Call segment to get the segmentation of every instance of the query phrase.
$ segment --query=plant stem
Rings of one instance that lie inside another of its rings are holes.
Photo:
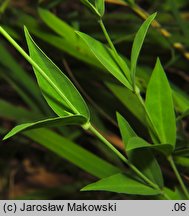
[[[111,38],[110,38],[108,33],[106,29],[102,20],[101,18],[99,21],[99,23],[105,36],[105,38],[106,38],[108,43],[110,47],[113,51],[116,57],[117,56],[118,56],[117,50],[115,48],[111,40]]]
[[[189,194],[187,189],[179,173],[175,164],[172,156],[167,157],[168,160],[177,178],[179,182],[184,193],[188,200],[189,198]]]
[[[130,84],[130,77],[129,73],[126,68],[123,67],[119,60],[120,58],[120,57],[115,47],[114,46],[114,45],[106,29],[102,20],[101,18],[99,21],[99,23],[106,39],[110,47],[113,51],[113,55],[114,53],[113,57],[116,63],[120,69],[124,76],[126,76],[126,77],[128,80]],[[131,88],[132,90],[132,85]]]
[[[125,156],[121,153],[107,140],[91,125],[90,124],[89,129],[94,135],[95,135],[107,146],[124,162],[126,164],[140,177],[147,183],[152,187],[156,189],[161,190],[158,185],[155,184],[150,180],[142,173],[141,174],[140,170],[128,161]]]

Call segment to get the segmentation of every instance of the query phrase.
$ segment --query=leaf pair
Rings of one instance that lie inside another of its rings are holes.
[[[47,119],[33,123],[30,123],[18,126],[11,131],[6,135],[4,139],[8,138],[12,136],[17,133],[27,129],[40,127],[43,126],[47,126],[64,125],[68,123],[71,124],[85,124],[89,122],[90,116],[88,108],[85,102],[80,94],[75,87],[71,82],[62,72],[43,52],[35,43],[31,37],[27,29],[25,27],[25,34],[30,53],[30,57],[26,54],[12,38],[0,27],[0,32],[15,46],[32,65],[39,85],[41,89],[42,93],[46,100],[49,105],[53,110],[60,118]]]

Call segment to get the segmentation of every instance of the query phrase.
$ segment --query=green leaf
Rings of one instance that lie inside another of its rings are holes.
[[[155,195],[160,194],[160,191],[152,188],[140,182],[135,180],[128,176],[123,174],[117,174],[106,178],[104,178],[94,183],[90,184],[83,188],[82,187],[82,191],[108,191],[112,192],[128,194],[145,195]]]
[[[139,137],[134,137],[130,138],[127,144],[127,145],[126,151],[128,152],[132,151],[136,149],[145,148],[150,149],[154,150],[153,149],[158,151],[164,154],[165,155],[169,155],[171,154],[173,150],[173,146],[170,144],[151,144],[146,141],[143,139]]]
[[[83,115],[88,121],[90,116],[88,108],[85,102],[80,94],[75,87],[71,82],[54,63],[50,60],[36,44],[31,37],[27,29],[25,27],[25,33],[27,42],[29,49],[30,55],[32,59],[39,67],[37,68],[33,67],[38,82],[43,94],[49,105],[54,111],[58,116],[63,116],[67,113],[78,114]]]
[[[101,64],[88,48],[89,47],[81,40],[77,40],[77,44],[71,39],[70,34],[67,33],[67,28],[64,28],[60,23],[66,24],[65,22],[57,17],[52,13],[44,9],[40,9],[39,14],[41,18],[45,23],[48,26],[59,35],[63,36],[61,38],[58,36],[43,30],[42,29],[37,21],[32,17],[24,13],[20,13],[16,23],[19,27],[23,27],[23,19],[25,24],[30,27],[30,31],[37,37],[60,50],[65,52],[82,61],[98,68],[98,70],[103,68],[102,64]],[[189,106],[189,98],[187,94],[182,91],[177,87],[171,83],[171,85],[173,92],[173,97],[176,110],[180,112],[184,112]],[[145,88],[150,76],[150,68],[144,68],[138,67],[137,73],[137,77],[143,81],[143,87]],[[75,29],[67,24],[73,32]],[[143,117],[145,115],[138,115]],[[83,44],[87,46],[85,48]],[[136,113],[138,111],[134,110]]]
[[[31,123],[27,123],[19,125],[13,128],[3,139],[4,140],[8,139],[13,136],[19,133],[24,131],[33,129],[37,128],[46,127],[55,127],[69,125],[73,124],[80,125],[85,124],[87,119],[80,115],[73,115],[75,116],[71,116],[59,117],[46,119]]]
[[[101,17],[103,17],[105,10],[105,0],[95,0],[95,5],[98,12],[100,13]]]
[[[118,125],[120,130],[124,145],[125,145],[125,149],[127,149],[127,145],[130,138],[137,136],[136,134],[129,124],[123,116],[121,116],[118,112],[116,113],[117,117]]]
[[[166,195],[167,194],[170,198],[172,200],[187,200],[187,198],[181,189],[176,187],[175,189],[174,187],[174,190],[169,189],[171,188],[164,187],[163,189]],[[162,199],[165,199],[165,197],[162,197]],[[161,199],[161,196],[160,197]]]
[[[69,140],[69,139],[63,137],[54,132],[47,129],[35,129],[30,131],[24,132],[24,135],[36,142],[65,159],[79,167],[89,173],[99,178],[104,178],[122,171],[120,169],[102,159],[85,149]]]
[[[77,31],[77,33],[85,42],[96,57],[107,70],[124,85],[129,89],[132,90],[132,86],[131,85],[123,74],[121,70],[115,61],[113,57],[114,54],[112,50],[101,43],[100,42],[85,34]],[[122,61],[120,56],[120,60],[123,64],[123,59]],[[123,66],[127,68],[127,66],[125,65]]]
[[[23,132],[25,136],[31,139],[35,142],[45,147],[56,154],[72,163],[91,174],[99,178],[103,178],[121,172],[119,168],[104,160],[75,143],[67,138],[65,138],[58,134],[48,129],[36,129],[24,132]],[[30,111],[20,107],[11,104],[5,101],[0,100],[0,117],[7,118],[14,121],[18,123],[25,121],[26,119],[35,120],[36,114]]]
[[[125,147],[126,153],[128,156],[129,161],[133,164],[146,176],[161,187],[163,187],[163,179],[162,175],[161,170],[157,161],[153,154],[154,153],[147,148],[135,148],[137,144],[140,145],[145,145],[149,146],[144,140],[136,136],[137,135],[126,120],[119,114],[117,114],[118,123],[119,127]]]
[[[99,9],[95,8],[95,7],[92,3],[91,4],[89,0],[81,0],[81,2],[89,8],[93,13],[99,17],[101,17],[101,15],[98,10]]]
[[[132,48],[131,55],[131,79],[135,84],[135,76],[137,63],[140,52],[146,35],[149,27],[151,23],[154,19],[156,17],[156,13],[153,14],[147,18],[138,31],[135,37]]]
[[[174,148],[174,146],[176,141],[176,123],[174,109],[171,89],[168,81],[166,76],[159,59],[158,59],[147,88],[146,97],[146,102],[145,100],[146,107],[149,113],[154,126],[156,129],[160,139],[161,143],[166,144],[172,144]]]

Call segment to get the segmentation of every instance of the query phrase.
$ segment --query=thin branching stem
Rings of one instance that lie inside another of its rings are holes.
[[[155,126],[152,121],[149,113],[146,107],[143,99],[140,94],[140,92],[136,92],[137,87],[134,83],[133,89],[134,93],[137,97],[139,101],[143,107],[144,109],[149,122],[151,130],[155,136],[158,141],[160,141],[160,138],[157,131]],[[172,156],[171,156],[167,158],[180,184],[183,191],[188,199],[189,199],[189,195],[185,185],[179,173],[173,160]],[[104,25],[102,19],[101,21],[101,18],[99,22],[103,32],[107,40],[109,45],[113,51],[115,56],[115,60],[119,65],[119,62],[117,62],[117,58],[118,54],[117,51],[114,46]],[[128,164],[129,161],[116,149],[115,153],[126,163],[137,173],[139,174],[138,171],[141,172],[137,169],[136,171],[135,168],[137,167],[131,167],[133,166],[132,164]],[[114,151],[109,145],[111,145],[109,142],[108,146]],[[144,175],[141,173],[140,173],[140,174]],[[125,159],[122,158],[124,157]],[[146,178],[145,175],[144,177]],[[115,148],[114,146],[113,148]]]

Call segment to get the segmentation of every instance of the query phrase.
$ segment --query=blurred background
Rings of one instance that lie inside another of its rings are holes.
[[[145,138],[149,138],[144,126],[140,108],[127,90],[120,85],[111,75],[104,70],[94,57],[89,55],[72,37],[74,30],[80,30],[106,44],[106,41],[95,16],[88,11],[79,0],[34,0],[0,0],[0,23],[15,40],[27,51],[27,47],[24,35],[23,28],[25,24],[39,46],[59,67],[73,82],[86,100],[90,108],[93,123],[100,132],[118,148],[122,151],[123,145],[117,128],[115,111],[122,113],[140,135]],[[16,136],[5,142],[0,142],[0,199],[130,199],[125,195],[103,192],[79,192],[82,187],[98,179],[93,173],[88,171],[82,163],[83,151],[89,152],[119,167],[124,166],[112,153],[90,134],[74,126],[60,128],[42,129],[36,132]],[[139,66],[137,76],[137,81],[144,95],[148,81],[157,57],[160,58],[174,91],[174,99],[177,115],[186,111],[189,107],[189,73],[188,69],[189,63],[189,2],[185,0],[162,0],[158,1],[142,0],[136,0],[134,5],[126,1],[108,0],[106,4],[106,13],[104,17],[104,22],[111,37],[117,49],[126,59],[130,58],[131,47],[135,34],[145,18],[153,12],[158,12],[156,19],[148,33],[139,60]],[[1,138],[14,126],[20,123],[32,121],[55,115],[45,102],[37,85],[32,68],[25,60],[4,38],[0,36],[0,130]],[[188,145],[188,133],[189,127],[186,113],[184,120],[178,123],[178,143],[184,146]],[[171,186],[176,180],[164,165],[164,172]],[[177,163],[187,174],[189,161],[181,161],[178,157]],[[189,176],[185,175],[185,180],[189,182]],[[133,110],[134,105],[137,109]]]

